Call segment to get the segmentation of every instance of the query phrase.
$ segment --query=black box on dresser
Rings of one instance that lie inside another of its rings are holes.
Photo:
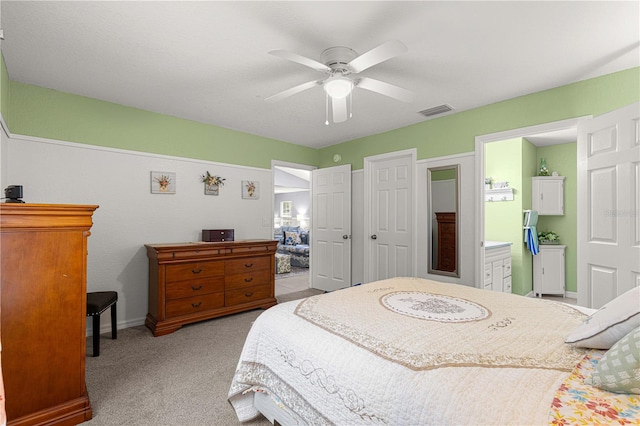
[[[209,242],[213,242],[234,241],[234,229],[202,229],[202,241]]]

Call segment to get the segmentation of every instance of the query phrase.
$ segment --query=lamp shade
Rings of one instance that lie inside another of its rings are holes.
[[[345,97],[349,95],[353,89],[353,85],[352,81],[346,78],[339,76],[333,76],[328,79],[324,84],[324,89],[327,94],[333,98],[340,99]]]

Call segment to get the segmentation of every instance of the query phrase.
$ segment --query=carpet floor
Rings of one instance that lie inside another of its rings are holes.
[[[86,360],[86,381],[93,412],[93,419],[82,424],[91,425],[155,425],[213,426],[241,425],[227,399],[227,394],[247,334],[253,322],[263,311],[259,309],[184,326],[172,334],[156,337],[144,326],[140,326],[119,330],[117,340],[111,340],[108,332],[101,337],[100,357],[88,356]],[[318,289],[308,289],[303,291],[277,296],[279,303],[295,300],[321,293]],[[266,419],[260,418],[242,425],[271,425]],[[91,339],[87,338],[87,353],[92,354]]]

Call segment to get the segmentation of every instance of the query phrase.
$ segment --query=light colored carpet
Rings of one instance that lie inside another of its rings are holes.
[[[254,320],[264,311],[259,309],[184,326],[174,333],[155,338],[145,326],[141,326],[118,330],[118,340],[111,340],[109,332],[101,337],[100,357],[88,356],[86,360],[86,381],[93,412],[93,419],[82,424],[91,425],[182,425],[187,426],[210,425],[241,425],[227,399],[227,393],[247,334]],[[322,293],[318,290],[309,289],[304,291],[277,296],[280,303]],[[244,425],[270,425],[266,419],[259,418]],[[87,338],[87,353],[92,354],[91,338]]]

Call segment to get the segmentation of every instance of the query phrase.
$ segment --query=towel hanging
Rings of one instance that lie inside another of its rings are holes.
[[[539,243],[537,233],[537,228],[538,212],[535,210],[524,210],[524,219],[523,223],[524,233],[524,241],[527,245],[527,249],[534,255],[538,254],[539,250]]]

